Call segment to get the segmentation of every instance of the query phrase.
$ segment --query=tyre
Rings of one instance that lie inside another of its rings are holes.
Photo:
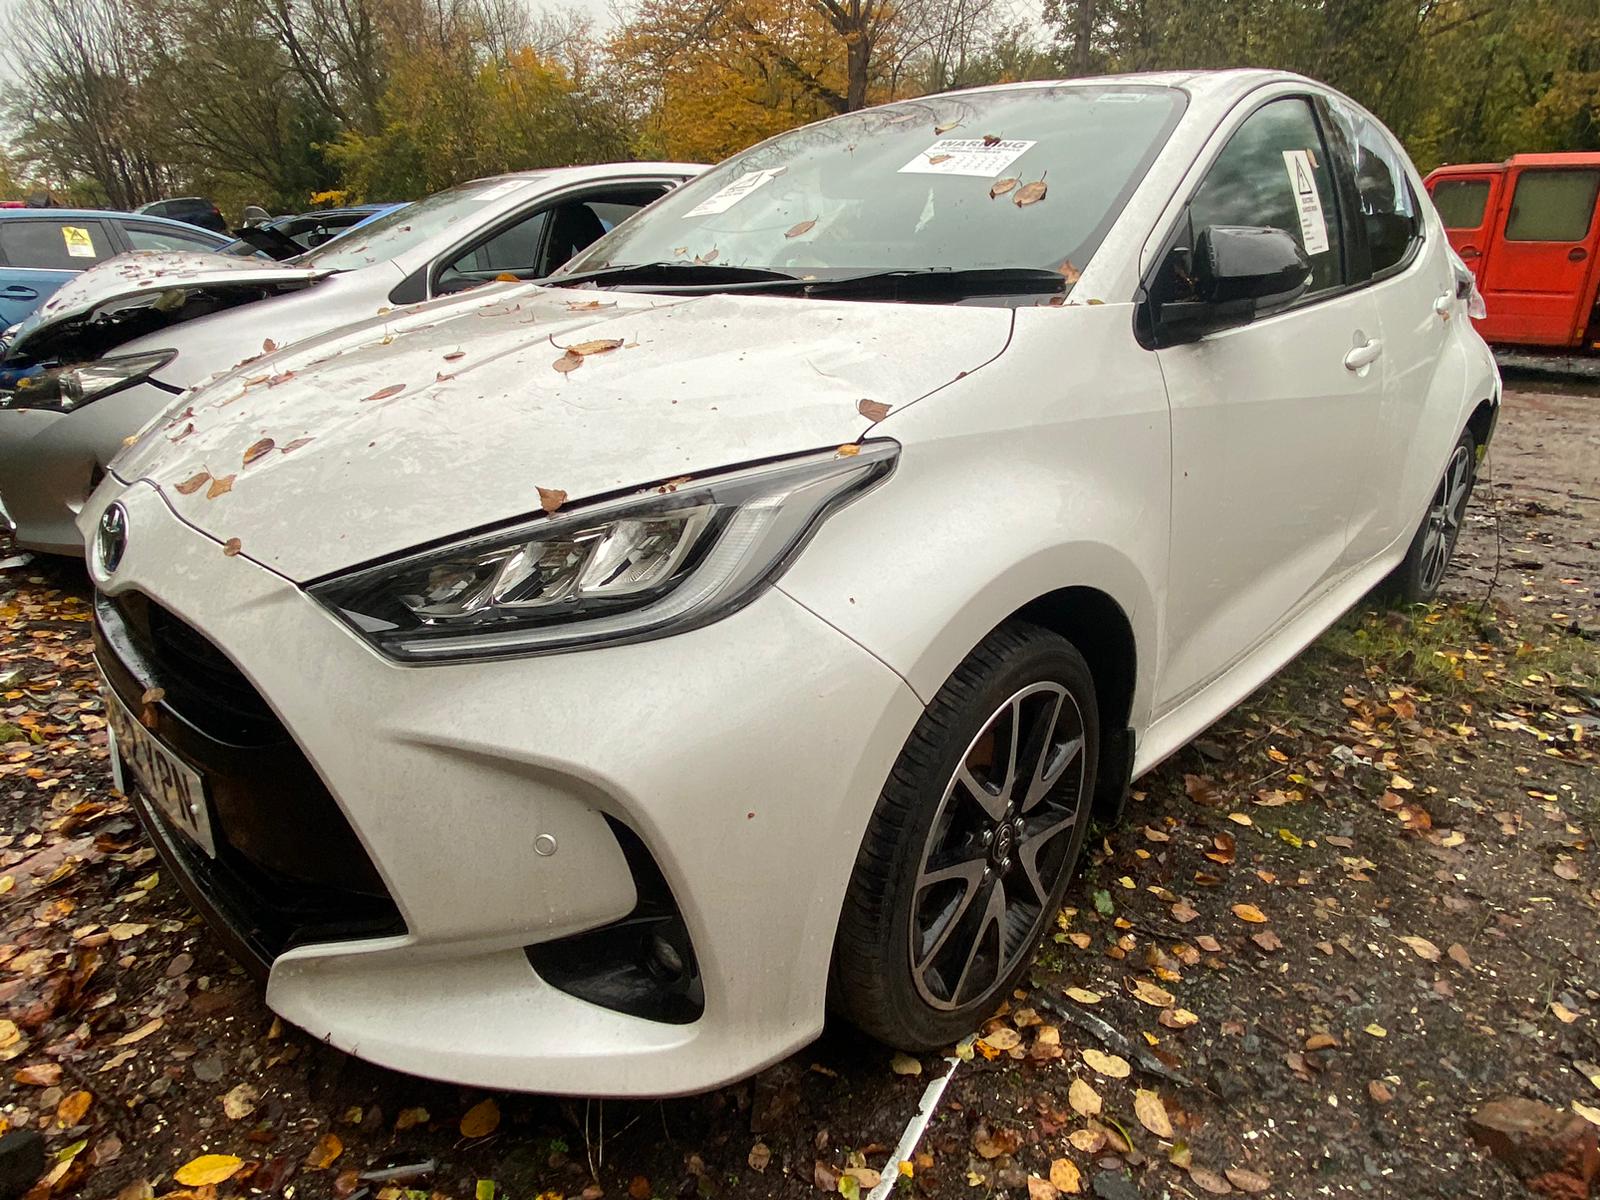
[[[1410,544],[1406,556],[1386,580],[1383,591],[1401,603],[1422,603],[1430,601],[1436,596],[1457,542],[1476,474],[1476,441],[1469,430],[1463,433],[1454,448],[1426,513]]]
[[[1099,721],[1093,679],[1083,658],[1066,639],[1036,626],[1014,621],[993,632],[954,672],[917,723],[880,795],[856,860],[836,941],[830,992],[833,1009],[873,1037],[906,1050],[944,1047],[974,1031],[1016,984],[1057,914],[1088,825],[1099,750]]]

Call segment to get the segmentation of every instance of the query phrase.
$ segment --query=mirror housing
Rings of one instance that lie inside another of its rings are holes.
[[[1151,289],[1156,340],[1158,345],[1172,345],[1196,340],[1210,333],[1248,323],[1263,311],[1283,307],[1301,296],[1311,283],[1311,265],[1293,236],[1275,227],[1209,226],[1200,231],[1191,250],[1176,246],[1164,262],[1157,288]]]

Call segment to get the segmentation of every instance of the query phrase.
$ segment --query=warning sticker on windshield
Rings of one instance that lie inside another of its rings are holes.
[[[987,137],[976,139],[943,139],[935,142],[900,169],[898,173],[917,173],[996,178],[1037,142],[1030,140],[1005,140]]]
[[[785,171],[786,167],[751,171],[740,176],[685,213],[684,218],[723,213],[755,191]]]
[[[1283,156],[1299,218],[1302,244],[1307,256],[1325,252],[1330,249],[1325,218],[1316,185],[1313,165],[1308,150],[1284,150]]]
[[[87,228],[62,225],[61,230],[67,254],[72,257],[94,258],[96,254],[91,235]]]

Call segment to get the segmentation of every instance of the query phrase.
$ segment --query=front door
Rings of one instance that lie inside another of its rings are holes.
[[[1489,316],[1483,327],[1485,336],[1495,342],[1562,347],[1579,344],[1594,300],[1596,233],[1596,202],[1600,192],[1600,167],[1540,167],[1513,168],[1506,185],[1511,191],[1501,233],[1479,279]]]
[[[1273,226],[1294,235],[1313,266],[1312,288],[1288,307],[1244,326],[1157,351],[1169,394],[1173,462],[1170,566],[1165,653],[1157,712],[1169,710],[1195,694],[1323,592],[1339,572],[1349,519],[1382,397],[1382,344],[1376,308],[1367,290],[1346,291],[1345,247],[1333,170],[1313,107],[1304,98],[1288,97],[1263,104],[1234,131],[1189,202],[1194,230],[1214,225]]]

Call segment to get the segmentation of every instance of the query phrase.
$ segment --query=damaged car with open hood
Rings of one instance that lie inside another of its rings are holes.
[[[1020,84],[898,102],[778,135],[683,186],[541,284],[509,285],[469,312],[435,301],[308,340],[188,393],[113,462],[82,514],[116,768],[170,870],[238,956],[264,977],[268,1005],[318,1038],[385,1066],[466,1084],[601,1095],[692,1093],[749,1074],[816,1037],[830,1010],[891,1045],[920,1051],[957,1042],[1004,1001],[1054,920],[1092,816],[1117,817],[1132,779],[1186,744],[1375,586],[1423,599],[1439,588],[1500,399],[1496,369],[1466,315],[1475,298],[1404,151],[1369,113],[1316,82],[1276,72],[1238,71]]]

